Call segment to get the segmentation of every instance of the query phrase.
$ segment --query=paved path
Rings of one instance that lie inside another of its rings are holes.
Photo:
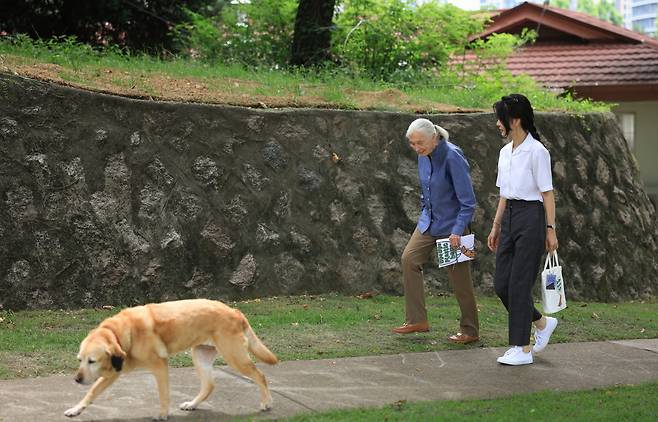
[[[259,364],[269,380],[274,399],[274,410],[266,413],[258,413],[258,391],[255,385],[225,367],[215,367],[217,386],[207,402],[194,412],[185,412],[177,409],[178,403],[188,400],[197,393],[198,382],[193,368],[171,369],[170,374],[172,412],[169,421],[225,421],[237,416],[283,417],[306,412],[342,408],[383,405],[402,400],[408,401],[489,398],[548,389],[568,391],[624,384],[635,384],[658,380],[658,339],[585,343],[551,344],[544,353],[535,356],[535,364],[521,367],[505,367],[496,363],[496,357],[504,352],[505,348],[487,348],[353,358],[284,362],[272,367]],[[0,382],[0,422],[62,421],[71,420],[63,416],[64,411],[78,402],[88,387],[76,385],[70,375]],[[152,376],[145,372],[134,372],[122,377],[90,406],[76,421],[146,421],[158,411],[157,390]]]

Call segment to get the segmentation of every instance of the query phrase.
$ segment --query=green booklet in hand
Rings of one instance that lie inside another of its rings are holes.
[[[439,268],[474,259],[475,257],[475,238],[474,234],[468,234],[470,235],[461,236],[460,241],[460,247],[456,249],[453,249],[448,238],[436,239],[438,264]]]

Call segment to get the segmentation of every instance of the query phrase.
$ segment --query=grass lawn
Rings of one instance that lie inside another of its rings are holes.
[[[261,299],[231,303],[245,313],[254,329],[268,347],[282,360],[296,360],[444,350],[478,347],[505,346],[507,342],[507,314],[497,298],[479,297],[482,342],[467,346],[453,345],[444,338],[458,330],[459,309],[454,298],[450,296],[428,296],[427,301],[431,332],[402,336],[391,333],[390,328],[400,324],[404,317],[404,302],[402,297],[380,295],[366,299],[333,294],[314,296],[297,296]],[[44,311],[0,311],[0,380],[71,372],[77,364],[76,356],[79,343],[101,320],[117,312],[119,308],[111,310],[99,309]],[[658,302],[608,304],[571,302],[569,308],[559,314],[560,324],[551,340],[555,342],[593,341],[615,339],[658,338]],[[189,354],[179,354],[171,359],[172,366],[191,366]]]
[[[59,83],[81,88],[137,98],[187,102],[196,102],[268,108],[293,107],[307,107],[418,112],[452,112],[491,111],[492,103],[510,92],[524,92],[537,110],[577,113],[610,110],[610,104],[587,101],[576,101],[568,97],[559,97],[554,93],[540,87],[528,76],[512,76],[509,72],[492,75],[471,75],[464,80],[460,72],[446,70],[430,81],[394,83],[373,80],[348,74],[341,68],[307,72],[267,69],[250,69],[238,65],[212,64],[180,58],[165,60],[145,55],[131,55],[115,50],[98,51],[70,39],[57,41],[33,41],[25,37],[0,37],[0,71]]]
[[[574,392],[560,392],[548,391],[489,400],[439,401],[412,403],[402,402],[380,408],[369,408],[302,415],[284,420],[289,422],[316,421],[438,421],[549,421],[553,422],[562,421],[655,421],[658,413],[658,382],[636,386],[625,386]]]

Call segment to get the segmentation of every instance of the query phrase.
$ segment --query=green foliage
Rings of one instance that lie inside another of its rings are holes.
[[[594,0],[577,0],[577,11],[608,21],[616,25],[621,26],[623,23],[623,19],[616,8],[613,0],[599,0],[598,2],[594,2]],[[551,5],[559,8],[568,9],[570,5],[570,0],[554,0]]]
[[[456,7],[429,2],[416,7],[409,0],[344,0],[334,19],[335,26],[332,41],[332,54],[334,63],[326,66],[337,66],[356,75],[363,75],[375,80],[398,81],[411,81],[428,72],[435,73],[444,67],[451,53],[464,48],[469,36],[481,30],[484,23],[483,19],[474,19],[472,15]],[[298,0],[254,0],[248,4],[231,4],[223,7],[220,14],[211,17],[186,10],[189,22],[177,25],[174,29],[174,35],[183,51],[190,57],[208,62],[239,63],[253,67],[280,68],[285,67],[288,61]]]
[[[35,40],[24,34],[16,34],[18,35],[0,38],[0,52],[11,54],[16,54],[37,59],[47,59],[49,62],[77,69],[85,63],[93,62],[101,57],[107,58],[111,57],[115,60],[130,60],[131,54],[115,45],[99,48],[95,48],[85,43],[79,42],[76,36],[62,36],[56,37],[46,40],[39,39]]]
[[[83,87],[106,90],[107,86],[100,87],[98,75],[109,69],[117,70],[113,74],[126,76],[123,83],[145,88],[141,95],[167,97],[166,86],[161,93],[154,92],[149,78],[165,74],[172,78],[196,79],[207,85],[210,91],[219,90],[223,93],[238,93],[244,95],[266,95],[277,100],[278,105],[287,99],[291,105],[304,98],[316,96],[328,102],[325,106],[350,109],[359,108],[360,93],[396,89],[409,98],[405,101],[416,110],[432,111],[432,103],[450,104],[456,106],[489,110],[493,102],[512,91],[522,92],[528,96],[536,110],[567,111],[577,113],[609,110],[609,105],[596,102],[575,100],[569,96],[560,96],[539,86],[527,76],[514,76],[502,65],[482,73],[477,69],[441,68],[439,72],[424,71],[397,73],[397,80],[379,81],[371,79],[369,75],[358,74],[343,67],[331,66],[318,69],[273,69],[261,66],[257,69],[239,64],[220,61],[213,63],[179,57],[164,59],[143,54],[135,55],[116,48],[93,49],[71,37],[47,41],[35,40],[20,35],[0,38],[0,68],[16,63],[26,64],[53,63],[60,65],[59,77]],[[498,54],[497,50],[515,46],[517,41],[504,35],[497,35],[482,43],[478,43],[482,59]],[[394,103],[373,106],[377,109],[396,110]],[[245,81],[237,86],[235,80]]]
[[[208,17],[201,14],[186,10],[189,21],[178,25],[174,28],[174,36],[183,51],[191,57],[201,59],[208,62],[239,63],[250,66],[281,67],[287,62],[293,33],[297,4],[297,0],[253,0],[249,3],[229,4],[223,7],[219,15]]]
[[[485,64],[494,64],[503,65],[506,58],[518,48],[528,43],[532,43],[536,40],[537,36],[535,31],[524,28],[520,36],[505,33],[499,34],[493,34],[485,39],[478,39],[472,42],[469,47],[479,59],[481,65]]]
[[[536,39],[536,32],[524,30],[520,36],[508,34],[494,34],[484,39],[478,39],[470,44],[470,51],[475,54],[476,59],[472,62],[453,66],[434,76],[421,92],[422,97],[441,103],[458,103],[462,106],[476,108],[488,108],[503,95],[513,92],[522,92],[527,96],[536,109],[561,110],[577,112],[582,111],[608,111],[609,107],[603,104],[586,100],[576,100],[569,93],[559,96],[539,85],[529,75],[513,75],[505,66],[506,59],[518,48]]]
[[[623,25],[623,18],[618,11],[615,6],[614,1],[599,0],[597,7],[597,12],[596,16],[604,20],[606,20],[616,25],[621,26]]]
[[[230,0],[114,0],[92,1],[70,0],[1,0],[0,5],[0,33],[16,34],[24,33],[35,39],[45,39],[74,36],[79,40],[95,46],[107,46],[113,44],[136,51],[148,51],[154,54],[166,54],[171,48],[170,26],[183,22],[186,19],[180,8],[185,7],[198,12],[214,13]]]
[[[367,75],[376,80],[411,80],[421,71],[436,71],[444,67],[451,53],[464,47],[467,37],[483,29],[483,20],[474,18],[469,13],[451,5],[442,5],[432,2],[425,3],[417,7],[412,7],[412,2],[403,0],[345,0],[343,4],[343,9],[334,19],[337,28],[334,34],[332,45],[334,55],[339,63],[358,73]]]
[[[560,422],[583,421],[611,422],[626,421],[654,421],[658,402],[658,381],[639,385],[614,386],[586,391],[543,391],[493,399],[475,400],[443,400],[408,403],[404,400],[379,408],[362,408],[309,413],[278,420],[282,422],[325,422],[348,421],[373,422],[386,421],[390,422],[403,421],[449,421],[454,422],[489,421],[493,422],[506,421],[541,421]],[[240,422],[252,419],[242,418]]]
[[[536,110],[558,110],[578,113],[587,112],[598,112],[609,111],[610,105],[594,101],[575,99],[568,93],[559,95],[540,86],[528,75],[514,75],[508,70],[502,66],[491,68],[485,72],[463,72],[452,70],[443,73],[433,80],[433,84],[422,87],[413,87],[406,91],[416,99],[422,99],[440,103],[453,104],[468,108],[482,108],[489,110],[494,102],[499,100],[501,96],[514,92],[521,92],[528,97]]]

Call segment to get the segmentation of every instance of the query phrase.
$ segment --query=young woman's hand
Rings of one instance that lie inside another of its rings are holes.
[[[558,246],[558,242],[555,230],[548,227],[547,232],[545,246],[547,252],[552,253],[557,250]]]
[[[487,243],[488,247],[491,251],[496,251],[496,250],[498,246],[501,229],[499,225],[494,224],[492,227],[491,231],[487,239]]]

